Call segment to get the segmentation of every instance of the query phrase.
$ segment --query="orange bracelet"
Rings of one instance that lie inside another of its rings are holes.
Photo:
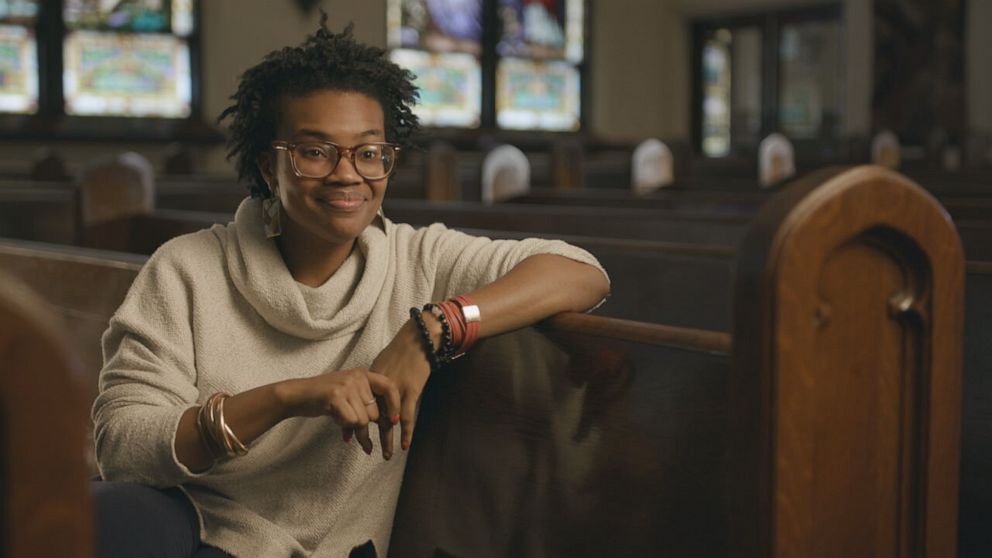
[[[464,354],[478,340],[481,320],[481,314],[478,306],[468,297],[460,294],[452,299],[459,307],[460,311],[458,313],[462,319],[465,327],[465,335],[460,347],[459,352]]]

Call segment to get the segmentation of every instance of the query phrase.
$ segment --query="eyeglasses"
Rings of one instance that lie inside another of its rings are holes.
[[[329,176],[336,168],[343,157],[348,157],[357,173],[366,180],[381,180],[391,175],[395,169],[395,163],[400,149],[398,145],[387,143],[369,143],[346,147],[340,146],[330,142],[313,142],[291,143],[284,141],[273,141],[270,145],[274,148],[288,151],[295,174],[300,177],[320,179]]]

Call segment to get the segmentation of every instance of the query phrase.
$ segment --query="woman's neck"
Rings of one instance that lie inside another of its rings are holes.
[[[284,261],[294,280],[310,287],[318,287],[324,284],[341,266],[350,254],[355,244],[355,240],[342,244],[333,244],[306,234],[301,234],[289,228],[284,228],[282,235],[276,238],[277,246]]]

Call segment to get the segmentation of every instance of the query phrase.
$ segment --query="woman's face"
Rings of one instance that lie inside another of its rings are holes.
[[[283,209],[283,232],[293,237],[309,236],[313,240],[322,240],[332,244],[351,243],[371,223],[384,198],[388,179],[368,180],[358,174],[350,157],[342,157],[331,174],[321,179],[297,177],[288,150],[276,149],[260,160],[260,167],[271,191],[280,199]],[[300,96],[284,96],[280,103],[276,139],[291,143],[327,141],[346,148],[372,142],[385,142],[384,112],[378,101],[362,93],[324,90]]]

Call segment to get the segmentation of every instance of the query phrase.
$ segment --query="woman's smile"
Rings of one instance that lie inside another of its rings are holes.
[[[356,211],[362,208],[368,200],[367,196],[359,192],[351,191],[337,191],[321,195],[316,198],[320,204],[330,209],[344,211]]]

